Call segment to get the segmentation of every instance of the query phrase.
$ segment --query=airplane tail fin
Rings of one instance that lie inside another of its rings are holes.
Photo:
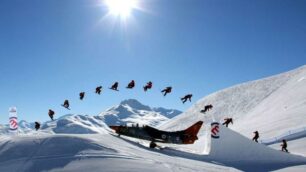
[[[198,122],[194,124],[185,130],[183,132],[183,143],[186,144],[192,144],[198,139],[197,135],[203,123],[203,121],[198,121]]]

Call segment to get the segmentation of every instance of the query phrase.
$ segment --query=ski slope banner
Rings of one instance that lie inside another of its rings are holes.
[[[9,110],[9,119],[10,131],[13,132],[17,132],[18,128],[17,112],[17,108],[15,107],[10,107]]]
[[[218,122],[215,122],[211,123],[211,137],[216,139],[220,137],[219,132],[219,123]]]

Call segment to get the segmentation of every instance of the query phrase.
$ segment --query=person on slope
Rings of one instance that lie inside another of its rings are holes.
[[[39,122],[35,122],[35,126],[36,132],[39,128],[40,130],[40,123]]]
[[[135,81],[133,79],[128,85],[126,88],[131,89],[135,87]]]
[[[70,104],[69,106],[69,101],[67,100],[65,100],[63,105],[62,106],[70,110],[69,108]]]
[[[117,82],[115,82],[111,87],[110,89],[117,91],[118,91],[118,87],[119,83]]]
[[[213,108],[213,106],[214,105],[211,104],[204,106],[204,109],[200,111],[203,113],[205,113]]]
[[[281,150],[285,152],[289,153],[287,149],[287,142],[284,138],[282,141],[281,147],[283,148]]]
[[[85,96],[85,92],[81,92],[80,94],[79,92],[80,100],[83,100],[84,96]]]
[[[100,94],[102,90],[102,86],[98,86],[97,88],[96,86],[96,90],[95,93],[100,95]]]
[[[164,97],[165,96],[169,93],[171,93],[172,89],[172,87],[166,87],[165,89],[160,92],[164,93]]]
[[[225,125],[227,128],[230,122],[231,123],[233,124],[233,119],[231,118],[225,118],[224,120],[226,121],[221,125]]]
[[[149,89],[151,89],[153,84],[150,80],[144,87],[143,87],[145,92]]]
[[[255,134],[252,140],[258,143],[259,133],[260,132],[256,131],[253,133]]]
[[[52,121],[55,119],[53,119],[55,112],[53,110],[49,109],[48,114]]]
[[[192,94],[189,94],[185,95],[182,99],[181,97],[181,101],[183,102],[183,105],[188,99],[191,103],[191,99],[193,95]]]

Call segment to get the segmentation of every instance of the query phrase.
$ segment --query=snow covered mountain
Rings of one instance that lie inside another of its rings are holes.
[[[285,73],[259,80],[249,82],[237,85],[217,92],[207,96],[198,101],[194,105],[181,115],[173,118],[161,126],[162,129],[175,130],[179,127],[186,127],[193,123],[194,121],[203,120],[208,123],[212,121],[218,121],[222,123],[224,118],[229,117],[233,118],[234,124],[228,126],[232,129],[240,133],[249,138],[253,137],[253,132],[257,130],[260,134],[260,138],[263,141],[267,139],[272,143],[271,138],[274,142],[280,136],[292,131],[299,130],[304,130],[299,132],[303,134],[306,129],[306,65]],[[205,114],[199,112],[205,107],[204,106],[212,103],[213,109]],[[176,124],[181,122],[184,121],[183,126],[177,126]],[[299,154],[300,150],[291,150]],[[290,138],[301,139],[301,137],[292,137]],[[302,143],[306,144],[305,139]]]
[[[172,109],[158,108],[152,108],[148,106],[142,104],[138,101],[134,99],[123,100],[119,105],[110,108],[104,112],[100,113],[98,116],[102,117],[105,123],[109,125],[123,125],[132,123],[134,124],[138,123],[140,125],[147,125],[156,126],[181,113],[180,111]]]
[[[168,117],[176,116],[181,113],[180,111],[171,109],[159,108],[151,108],[148,106],[142,104],[136,100],[132,99],[122,101],[119,106],[115,106],[104,112],[96,116],[84,115],[77,115],[71,114],[65,115],[53,121],[49,121],[42,123],[41,128],[39,132],[48,133],[54,133],[77,134],[83,134],[104,133],[106,132],[104,128],[109,128],[105,125],[112,125],[114,124],[119,125],[123,125],[131,123],[142,125],[148,125],[155,126],[162,123],[169,119]],[[19,126],[18,133],[29,134],[34,132],[34,123],[29,123],[23,120],[19,121]],[[0,126],[0,133],[5,134],[9,132],[9,125]]]

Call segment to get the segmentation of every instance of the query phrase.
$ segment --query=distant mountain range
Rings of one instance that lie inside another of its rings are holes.
[[[71,114],[65,115],[53,121],[48,121],[41,124],[41,128],[38,132],[47,133],[88,134],[91,133],[105,133],[106,131],[107,125],[129,125],[134,124],[156,126],[164,122],[177,115],[183,112],[174,109],[156,108],[152,108],[148,106],[142,104],[138,101],[134,99],[123,100],[119,105],[112,107],[96,116]],[[34,128],[34,122],[29,123],[29,122],[22,120],[19,123],[19,133],[27,133],[36,132]],[[0,125],[0,134],[4,134],[9,132],[9,125]]]

